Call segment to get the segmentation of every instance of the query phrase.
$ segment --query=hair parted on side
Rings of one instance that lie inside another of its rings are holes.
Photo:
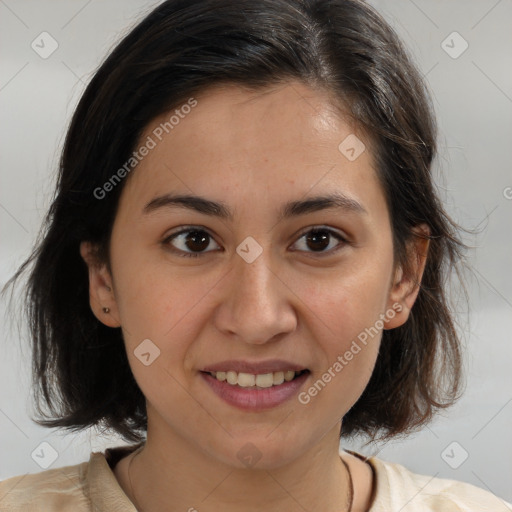
[[[431,171],[436,152],[437,127],[427,88],[392,27],[372,8],[361,0],[168,0],[159,5],[125,36],[96,72],[82,96],[72,118],[63,147],[55,195],[32,253],[3,289],[13,283],[32,265],[26,287],[25,308],[33,342],[33,371],[38,424],[78,431],[93,425],[116,431],[128,441],[142,441],[147,427],[145,399],[135,381],[127,360],[121,329],[109,328],[96,319],[89,305],[88,269],[79,252],[80,241],[88,240],[98,245],[98,261],[109,264],[109,243],[123,182],[100,200],[93,194],[128,160],[150,121],[218,83],[258,89],[295,80],[327,93],[343,113],[349,116],[368,138],[392,221],[395,263],[407,268],[407,248],[415,227],[424,222],[431,229],[428,257],[420,290],[408,321],[399,328],[384,331],[376,366],[364,393],[343,418],[342,436],[364,434],[373,439],[384,439],[413,431],[429,421],[437,409],[450,405],[458,398],[461,386],[461,350],[446,292],[446,279],[462,259],[463,244],[458,237],[457,226],[447,215],[437,195]]]

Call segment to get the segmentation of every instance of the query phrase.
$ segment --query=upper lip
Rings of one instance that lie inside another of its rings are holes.
[[[275,359],[277,360],[268,360],[256,362],[253,362],[241,360],[229,360],[206,366],[202,371],[207,372],[234,371],[238,373],[259,374],[271,373],[290,370],[298,372],[306,369],[304,366],[290,361]]]

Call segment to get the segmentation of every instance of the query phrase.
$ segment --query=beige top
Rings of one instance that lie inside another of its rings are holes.
[[[113,469],[118,461],[139,446],[109,448],[104,452],[92,452],[89,461],[76,465],[47,470],[39,473],[16,476],[0,482],[0,511],[5,512],[137,512],[135,507],[121,488],[114,474]],[[367,458],[351,450],[350,453],[370,463],[374,474],[374,494],[370,512],[512,512],[512,505],[498,498],[489,492],[466,483],[415,474],[399,464],[386,462],[374,457]]]

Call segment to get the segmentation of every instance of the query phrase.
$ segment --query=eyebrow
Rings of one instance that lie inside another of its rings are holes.
[[[232,221],[234,217],[233,212],[224,202],[217,202],[200,196],[185,194],[176,194],[170,193],[156,197],[147,203],[143,210],[143,214],[147,214],[163,208],[183,208],[198,212],[207,215],[225,220]],[[331,209],[340,209],[348,213],[367,214],[366,210],[358,201],[340,193],[333,193],[327,195],[311,197],[300,201],[291,201],[284,204],[280,210],[278,216],[279,221],[293,217],[324,210]]]

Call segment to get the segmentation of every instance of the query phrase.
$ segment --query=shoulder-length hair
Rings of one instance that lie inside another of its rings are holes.
[[[384,331],[376,365],[364,393],[343,418],[342,436],[361,434],[382,439],[408,433],[427,423],[437,409],[451,405],[459,396],[461,380],[461,349],[445,291],[445,279],[461,259],[464,246],[457,235],[457,226],[445,212],[436,192],[431,170],[436,151],[436,124],[430,97],[424,81],[391,26],[372,8],[360,0],[169,0],[162,3],[124,37],[97,70],[81,98],[70,123],[62,153],[55,195],[34,250],[7,284],[15,280],[32,264],[26,287],[25,308],[32,336],[34,391],[39,425],[79,430],[95,425],[111,429],[130,441],[143,440],[147,425],[145,399],[130,370],[120,329],[105,327],[93,314],[89,304],[88,271],[78,249],[84,239],[97,245],[99,260],[109,265],[109,239],[124,181],[105,194],[97,192],[128,161],[150,121],[216,84],[234,84],[254,90],[289,81],[300,81],[316,90],[326,91],[345,116],[350,116],[367,137],[391,215],[395,263],[407,270],[407,248],[415,227],[424,222],[430,229],[428,257],[420,290],[407,323],[398,328]]]

